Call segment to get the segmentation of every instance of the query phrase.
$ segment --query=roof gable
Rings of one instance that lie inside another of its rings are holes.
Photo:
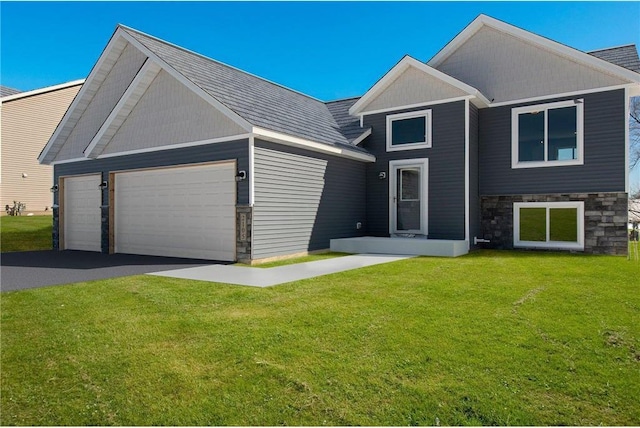
[[[420,104],[466,96],[470,97],[477,106],[486,106],[488,101],[481,92],[471,86],[433,68],[407,55],[403,58],[390,70],[350,108],[349,113],[355,115],[370,112],[390,109],[397,107],[415,106]]]
[[[128,34],[163,61],[201,89],[247,122],[254,126],[283,133],[289,135],[333,145],[350,145],[346,137],[340,133],[339,128],[332,114],[323,102],[251,74],[129,28],[125,28]]]
[[[640,75],[629,70],[603,60],[481,14],[427,63],[445,73],[476,87],[496,103],[539,96],[640,82]]]

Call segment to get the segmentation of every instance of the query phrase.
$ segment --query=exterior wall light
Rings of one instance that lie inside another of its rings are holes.
[[[246,179],[247,177],[246,171],[242,170],[240,171],[238,171],[235,177],[235,180],[238,182]]]
[[[382,180],[386,179],[386,173],[385,171],[380,171],[382,172],[379,172],[378,177],[381,181]]]
[[[103,190],[107,189],[108,187],[108,183],[107,181],[103,181],[99,186],[100,189]]]
[[[58,192],[58,186],[57,184],[53,186],[50,189],[51,192],[54,193]]]

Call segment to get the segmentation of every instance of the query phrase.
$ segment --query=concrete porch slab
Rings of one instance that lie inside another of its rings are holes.
[[[270,268],[261,268],[225,265],[212,265],[150,273],[150,275],[206,281],[249,286],[260,287],[267,287],[281,284],[354,269],[411,258],[413,256],[401,255],[367,254],[358,254],[358,255],[339,257],[323,260]]]
[[[448,257],[457,257],[468,253],[468,242],[464,240],[446,240],[392,237],[359,237],[355,238],[332,239],[330,242],[331,251],[350,253],[389,254],[414,255]]]

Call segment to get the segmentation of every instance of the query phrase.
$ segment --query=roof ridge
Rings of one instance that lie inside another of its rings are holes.
[[[324,104],[328,104],[345,101],[354,99],[358,99],[362,97],[363,96],[350,96],[352,97],[341,98],[329,101],[324,102]]]
[[[249,72],[199,53],[167,41],[133,28],[127,26],[123,24],[118,24],[119,27],[126,31],[131,31],[165,44],[185,52],[199,57],[244,74],[258,79],[265,82],[282,88],[293,93],[300,95],[317,102],[325,104],[325,102],[314,97],[281,84]]]

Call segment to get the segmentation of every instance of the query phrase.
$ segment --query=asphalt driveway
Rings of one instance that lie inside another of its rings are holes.
[[[103,254],[94,252],[76,251],[40,251],[4,253],[0,254],[0,291],[18,290],[86,281],[172,270],[183,268],[227,263],[203,260],[122,254]]]

